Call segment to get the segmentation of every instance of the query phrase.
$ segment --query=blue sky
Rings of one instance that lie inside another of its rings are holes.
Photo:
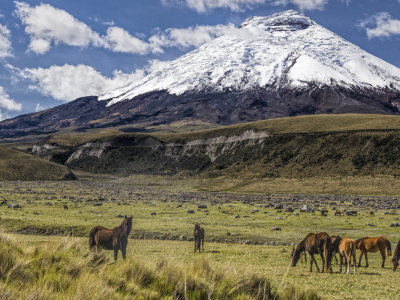
[[[83,0],[21,1],[1,0],[0,8],[0,120],[18,115],[56,106],[81,96],[94,95],[105,92],[139,79],[166,62],[174,59],[221,35],[226,27],[239,25],[247,18],[254,16],[264,16],[290,9],[299,10],[325,27],[374,55],[400,68],[400,0],[177,0]]]

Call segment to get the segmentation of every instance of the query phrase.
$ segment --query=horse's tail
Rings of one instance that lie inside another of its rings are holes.
[[[331,258],[331,239],[328,235],[327,237],[324,245],[325,267],[325,272],[329,273],[330,272]]]
[[[98,227],[94,227],[89,233],[89,249],[91,249],[95,246],[96,246],[95,236],[96,234],[99,230],[99,228]]]
[[[386,240],[387,251],[387,255],[390,256],[392,255],[391,246],[391,242],[388,240]]]

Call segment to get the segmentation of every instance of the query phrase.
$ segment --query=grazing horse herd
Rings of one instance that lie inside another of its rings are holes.
[[[293,249],[291,256],[291,265],[295,267],[300,257],[300,254],[307,251],[311,258],[310,267],[310,272],[314,263],[319,273],[319,268],[313,255],[320,254],[323,263],[322,272],[332,272],[331,260],[333,255],[338,263],[335,253],[339,253],[340,257],[340,273],[342,272],[343,258],[345,262],[346,274],[350,272],[351,259],[353,259],[354,269],[354,274],[357,274],[356,259],[356,249],[360,250],[360,256],[358,266],[360,268],[362,256],[365,255],[366,267],[368,267],[368,260],[367,253],[375,253],[379,251],[382,257],[382,263],[381,268],[384,268],[385,260],[386,259],[385,250],[387,250],[387,256],[391,256],[391,244],[389,240],[382,236],[373,238],[365,237],[357,240],[353,240],[349,238],[342,239],[340,236],[334,236],[330,237],[327,233],[323,232],[317,234],[309,233],[304,240],[299,243],[297,247]],[[400,240],[399,240],[392,260],[393,266],[393,271],[395,271],[399,265],[400,255]]]
[[[343,239],[339,236],[330,236],[325,232],[321,232],[316,234],[310,233],[294,248],[291,254],[291,266],[295,267],[302,254],[308,253],[311,257],[310,266],[310,273],[314,263],[319,273],[320,270],[314,256],[319,254],[323,263],[322,268],[322,272],[332,273],[332,268],[331,261],[333,256],[338,264],[336,256],[338,252],[340,256],[340,274],[342,271],[343,259],[346,274],[350,273],[351,259],[353,259],[354,270],[354,274],[357,274],[356,257],[356,250],[360,250],[360,256],[358,266],[360,268],[363,255],[365,255],[366,267],[369,267],[367,253],[375,253],[379,251],[382,257],[382,263],[381,268],[384,268],[386,258],[385,251],[387,249],[387,256],[392,256],[391,245],[389,240],[383,236],[372,238],[366,237],[355,240],[348,238]],[[128,242],[128,238],[132,228],[132,217],[125,217],[120,226],[110,229],[100,226],[93,227],[89,234],[89,247],[91,250],[95,248],[100,252],[102,249],[114,251],[114,260],[117,261],[118,251],[122,252],[123,259],[126,259],[126,249]],[[199,224],[195,224],[193,235],[195,245],[194,252],[204,252],[204,242],[205,236],[204,229]],[[395,271],[399,265],[400,255],[400,241],[399,239],[392,260],[393,266],[392,270]],[[307,264],[306,255],[305,260]]]

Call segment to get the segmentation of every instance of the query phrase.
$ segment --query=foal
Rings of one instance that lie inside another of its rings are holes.
[[[92,249],[96,246],[99,253],[102,249],[109,250],[114,250],[114,260],[117,260],[118,251],[121,250],[123,259],[126,259],[126,249],[128,242],[128,237],[130,233],[132,226],[132,216],[130,217],[125,216],[125,218],[119,227],[115,227],[114,229],[108,229],[102,226],[97,226],[92,229],[89,234],[89,248]]]
[[[199,224],[195,224],[193,235],[195,243],[194,253],[197,249],[198,252],[201,252],[200,246],[202,246],[202,250],[204,253],[204,237],[205,239],[204,229],[200,227],[200,225]]]
[[[343,257],[345,261],[346,274],[349,274],[351,263],[351,258],[353,257],[354,270],[354,274],[358,273],[357,272],[356,265],[356,242],[353,240],[348,238],[344,238],[340,243],[339,247],[340,261],[340,274],[342,271]]]

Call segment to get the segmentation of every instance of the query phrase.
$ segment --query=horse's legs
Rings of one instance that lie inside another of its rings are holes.
[[[114,249],[114,261],[117,261],[118,251],[118,249]]]
[[[197,240],[195,236],[195,241],[194,252],[196,252]]]
[[[123,260],[127,259],[126,258],[126,247],[122,247],[121,251],[122,253]]]
[[[356,261],[356,252],[354,251],[353,255],[352,253],[353,258],[354,268],[354,274],[357,274]],[[350,258],[351,260],[351,257]]]
[[[341,254],[340,257],[340,269],[339,273],[343,272],[342,271],[343,258]]]
[[[319,268],[314,257],[314,254],[312,254],[309,252],[311,258],[310,261],[310,272],[312,272],[312,266],[314,262],[316,267],[318,271],[319,272],[320,272]]]
[[[202,251],[204,254],[204,239],[202,239]]]
[[[321,257],[323,265],[322,266],[322,273],[326,272],[325,271],[325,260],[322,249],[318,249],[319,251],[319,253]],[[329,271],[327,270],[326,270],[327,272]]]
[[[338,260],[336,256],[336,251],[333,256],[335,258],[336,262],[336,264],[338,264]]]
[[[367,252],[365,252],[366,265],[366,269],[369,265],[368,264],[368,261]]]
[[[349,274],[350,266],[351,262],[351,258],[347,253],[346,256],[345,260],[346,266],[346,274]]]
[[[358,267],[361,267],[361,261],[363,254],[363,252],[360,248],[360,255],[359,260]]]
[[[380,247],[380,251],[382,258],[382,262],[381,269],[385,268],[384,267],[386,257],[385,253],[385,249],[383,246],[381,249]]]

